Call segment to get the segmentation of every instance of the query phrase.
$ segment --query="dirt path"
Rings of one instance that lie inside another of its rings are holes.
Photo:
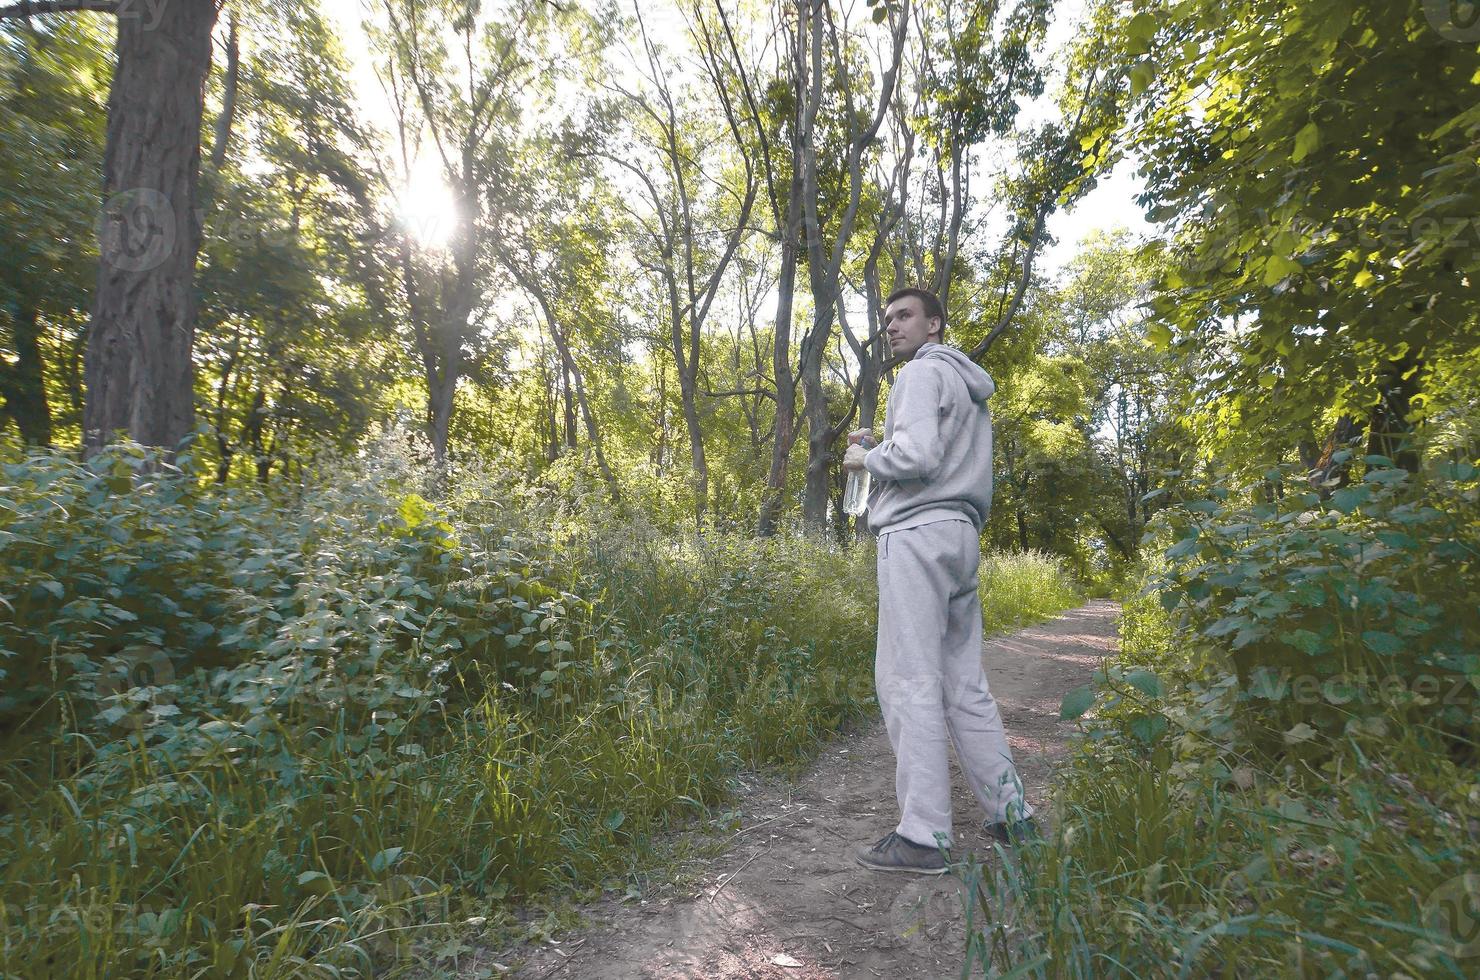
[[[893,757],[881,720],[867,729],[837,738],[799,779],[758,784],[740,801],[741,829],[723,855],[700,874],[687,894],[637,903],[606,899],[583,909],[591,928],[559,940],[479,962],[480,976],[495,962],[518,964],[514,976],[579,980],[700,978],[712,980],[951,977],[959,971],[964,935],[958,882],[949,875],[934,877],[873,873],[853,863],[852,849],[887,834],[897,819],[893,790]],[[1115,603],[1097,600],[1049,622],[987,641],[985,655],[990,685],[1000,704],[1016,761],[1031,802],[1041,810],[1050,770],[1073,726],[1057,719],[1063,693],[1086,681],[1101,657],[1113,652]],[[953,764],[956,850],[990,854],[989,839],[979,832],[983,817]]]

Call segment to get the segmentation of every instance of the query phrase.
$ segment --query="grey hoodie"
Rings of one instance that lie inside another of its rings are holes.
[[[888,398],[883,441],[865,455],[864,465],[874,480],[869,496],[867,516],[870,529],[877,534],[909,528],[941,520],[966,519],[980,530],[988,515],[992,498],[992,426],[986,401],[996,390],[990,375],[955,348],[931,342],[922,346],[911,361],[901,367]]]

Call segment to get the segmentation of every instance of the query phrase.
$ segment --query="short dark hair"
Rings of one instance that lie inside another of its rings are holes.
[[[918,287],[904,287],[893,290],[885,301],[885,308],[898,299],[908,297],[914,297],[921,300],[923,313],[928,318],[939,318],[941,322],[941,337],[943,341],[946,325],[945,310],[938,296],[932,292]]]

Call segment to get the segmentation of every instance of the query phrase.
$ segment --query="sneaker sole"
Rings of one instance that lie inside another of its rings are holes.
[[[946,873],[947,867],[931,868],[876,864],[867,862],[863,858],[855,856],[855,860],[858,865],[870,870],[886,872],[907,873],[926,875],[938,875]]]

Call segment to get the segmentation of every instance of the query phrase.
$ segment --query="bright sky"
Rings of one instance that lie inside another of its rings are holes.
[[[1141,189],[1134,161],[1124,161],[1071,211],[1054,214],[1047,229],[1058,241],[1042,253],[1040,260],[1041,275],[1051,276],[1073,258],[1081,241],[1097,231],[1125,227],[1137,234],[1147,234],[1152,230],[1133,198]],[[320,7],[338,30],[352,65],[352,82],[365,118],[388,132],[392,125],[389,105],[376,74],[362,26],[366,8],[365,0],[328,0]],[[404,206],[412,223],[421,227],[424,240],[436,241],[439,216],[449,205],[439,182],[435,162],[425,155],[413,172]],[[1049,32],[1048,49],[1052,52],[1065,46],[1084,17],[1085,0],[1060,0],[1055,20]],[[644,7],[653,11],[649,26],[658,36],[679,30],[679,20],[671,4],[663,3]],[[1043,105],[1025,107],[1025,115],[1030,119],[1047,111],[1046,97]],[[1049,64],[1063,61],[1050,56]]]
[[[1047,225],[1048,230],[1058,241],[1042,255],[1045,274],[1057,271],[1073,258],[1079,243],[1097,231],[1125,227],[1137,235],[1150,235],[1154,230],[1133,198],[1142,190],[1142,182],[1135,172],[1139,163],[1133,159],[1125,159],[1071,210],[1053,215]],[[1049,30],[1047,46],[1050,51],[1062,49],[1072,38],[1085,17],[1085,0],[1059,0],[1055,19]]]

